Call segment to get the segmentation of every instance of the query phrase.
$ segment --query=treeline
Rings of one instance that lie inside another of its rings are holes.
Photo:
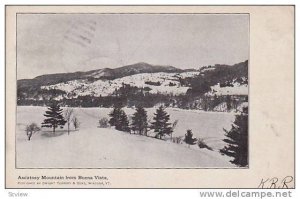
[[[65,106],[78,107],[112,107],[116,104],[120,104],[122,106],[132,107],[135,106],[152,107],[159,103],[162,103],[168,105],[172,100],[175,97],[171,95],[159,94],[161,93],[155,94],[150,93],[151,89],[150,87],[139,88],[135,86],[131,86],[127,84],[123,84],[121,88],[115,90],[112,95],[108,96],[94,96],[90,95],[74,97],[71,93],[67,93],[63,91],[55,89],[45,90],[47,89],[37,89],[33,88],[29,89],[19,88],[17,94],[17,105],[23,106],[25,105],[42,106],[46,106],[50,104],[55,101]]]
[[[120,88],[115,90],[111,96],[93,96],[95,95],[79,96],[75,97],[74,93],[69,93],[56,89],[52,89],[48,90],[34,87],[18,87],[17,92],[17,104],[20,105],[46,106],[53,101],[56,101],[65,106],[80,107],[112,107],[117,103],[121,104],[121,106],[132,107],[142,106],[146,108],[155,106],[158,104],[162,104],[167,107],[176,107],[184,109],[199,109],[207,111],[214,111],[217,107],[217,111],[227,111],[236,110],[241,103],[249,101],[246,95],[240,95],[208,96],[205,94],[211,91],[211,86],[218,84],[222,87],[232,86],[236,82],[240,84],[248,84],[248,61],[246,61],[232,66],[224,65],[216,65],[213,67],[205,67],[204,69],[200,69],[200,74],[193,77],[182,78],[178,77],[179,86],[186,86],[190,87],[186,94],[176,96],[169,94],[155,93],[151,93],[151,88],[149,87],[140,88],[126,84],[122,84]],[[162,82],[157,82],[147,81],[146,84],[151,85],[160,85]],[[219,104],[223,104],[223,108],[218,108]],[[169,86],[174,86],[171,82]]]
[[[76,107],[99,107],[110,108],[117,104],[122,107],[135,107],[142,106],[146,108],[157,106],[158,104],[162,104],[166,107],[172,107],[184,109],[194,109],[208,111],[230,111],[235,110],[244,102],[248,102],[248,96],[244,95],[230,95],[216,96],[218,95],[209,96],[203,95],[199,97],[198,96],[190,97],[186,95],[179,95],[177,96],[160,94],[142,93],[142,92],[133,94],[124,90],[122,95],[118,91],[112,96],[105,96],[101,97],[91,96],[79,96],[75,98],[68,99],[64,98],[60,100],[48,99],[18,99],[16,103],[20,106],[47,106],[55,101],[63,106]]]
[[[17,90],[17,99],[19,103],[24,103],[27,101],[49,101],[60,96],[66,96],[67,94],[66,92],[58,89],[42,89],[38,87],[28,87],[24,88],[22,87],[18,87]]]
[[[227,112],[228,111],[238,111],[238,109],[242,103],[247,102],[248,102],[248,96],[246,95],[219,95],[221,96],[215,95],[211,96],[203,95],[199,97],[198,96],[190,97],[186,95],[181,95],[176,98],[175,101],[171,107],[176,107],[184,109],[200,110],[209,111]]]
[[[154,114],[152,123],[148,118],[147,112],[144,107],[140,106],[136,108],[136,111],[130,118],[120,106],[115,106],[113,110],[109,114],[109,119],[103,118],[99,119],[99,127],[102,128],[114,127],[117,130],[128,133],[133,134],[150,137],[162,140],[170,140],[175,143],[180,144],[184,142],[189,145],[193,145],[197,144],[201,148],[206,148],[212,151],[212,148],[205,143],[203,139],[198,139],[193,136],[192,130],[188,129],[186,134],[185,134],[184,138],[180,137],[172,137],[174,130],[178,123],[178,120],[175,120],[172,124],[170,121],[170,115],[166,112],[164,105],[157,108]],[[151,133],[151,135],[148,134]]]

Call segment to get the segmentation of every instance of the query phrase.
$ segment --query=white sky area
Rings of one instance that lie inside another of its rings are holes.
[[[139,62],[144,62],[157,65],[170,65],[181,69],[196,68],[207,65],[222,64],[234,64],[247,60],[249,56],[249,16],[245,14],[17,14],[17,79],[33,78],[39,75],[57,73],[83,71],[105,68],[114,68]]]

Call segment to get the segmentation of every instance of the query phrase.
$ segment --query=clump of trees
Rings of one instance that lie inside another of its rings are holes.
[[[46,118],[43,122],[41,126],[43,127],[52,128],[53,130],[53,132],[54,134],[56,129],[59,125],[62,129],[66,122],[67,122],[64,118],[62,114],[63,109],[60,108],[59,104],[55,103],[52,103],[52,104],[48,109],[44,115]]]
[[[145,84],[156,86],[160,86],[161,84],[161,82],[157,81],[158,82],[149,81],[145,81]]]
[[[169,86],[176,86],[176,83],[171,82],[170,81]]]
[[[52,103],[48,108],[44,115],[46,117],[42,123],[41,127],[53,128],[52,129],[54,134],[58,127],[63,128],[65,124],[67,124],[67,128],[68,136],[70,133],[70,126],[72,123],[76,131],[79,128],[80,124],[80,122],[78,118],[74,113],[74,109],[72,108],[66,108],[63,113],[63,110],[58,103]]]
[[[227,138],[223,140],[228,145],[224,147],[224,148],[220,150],[221,155],[226,155],[233,158],[230,162],[237,165],[238,166],[243,167],[248,166],[248,107],[244,107],[242,112],[238,115],[236,115],[234,123],[232,125],[231,129],[228,131],[224,129]]]
[[[31,139],[32,135],[36,133],[42,129],[39,127],[38,126],[36,123],[31,123],[31,124],[26,126],[26,134],[29,142]]]
[[[169,121],[170,119],[170,115],[166,112],[164,107],[162,106],[161,106],[157,109],[153,119],[154,121],[150,124],[152,125],[148,125],[148,120],[147,113],[144,107],[140,106],[136,107],[136,112],[133,114],[132,119],[131,125],[129,125],[129,121],[127,116],[120,106],[115,106],[112,112],[108,113],[110,118],[108,122],[110,126],[114,126],[116,130],[124,131],[126,132],[130,132],[132,131],[137,134],[142,135],[148,136],[147,132],[149,128],[153,130],[156,133],[155,138],[161,139],[166,135],[167,135],[171,136],[174,128],[175,128],[178,122],[178,120],[176,120],[172,125]]]

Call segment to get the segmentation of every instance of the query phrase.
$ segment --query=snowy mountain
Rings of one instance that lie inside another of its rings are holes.
[[[230,107],[236,109],[242,102],[247,102],[248,88],[248,60],[234,65],[223,65],[217,64],[213,66],[202,66],[199,70],[191,69],[184,70],[169,66],[152,65],[145,63],[138,63],[113,69],[107,68],[83,72],[44,75],[28,80],[18,80],[18,89],[17,93],[18,101],[18,105],[44,105],[49,103],[54,100],[59,101],[65,105],[74,106],[95,107],[99,106],[106,107],[110,107],[119,102],[124,106],[132,106],[141,105],[147,107],[152,107],[158,104],[162,104],[173,107],[209,110],[216,110],[215,107],[225,102]],[[227,108],[218,108],[218,110],[227,110]],[[225,96],[231,96],[230,98]]]
[[[116,90],[121,88],[124,84],[141,88],[148,88],[149,92],[155,94],[159,93],[164,94],[172,94],[174,95],[185,94],[189,88],[188,86],[180,86],[179,78],[193,77],[195,75],[199,74],[199,72],[168,73],[164,72],[158,72],[156,73],[142,73],[131,75],[116,79],[112,80],[103,80],[101,79],[91,82],[87,79],[75,80],[70,81],[47,86],[42,86],[41,89],[51,90],[55,89],[64,91],[72,95],[68,96],[74,98],[74,97],[90,95],[93,96],[106,96],[113,95]],[[100,75],[94,73],[95,76]]]
[[[43,75],[36,77],[33,79],[24,79],[18,80],[18,88],[31,87],[37,87],[56,84],[76,80],[95,80],[99,79],[110,80],[127,76],[132,75],[143,73],[155,73],[159,72],[174,73],[178,73],[186,71],[171,66],[167,66],[153,65],[141,62],[142,63],[138,63],[117,68],[113,69],[107,68],[100,69],[83,72],[66,73],[52,74]],[[187,70],[188,71],[194,71],[192,70]]]

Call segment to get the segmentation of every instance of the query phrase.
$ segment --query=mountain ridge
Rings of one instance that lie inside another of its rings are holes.
[[[18,88],[29,87],[43,86],[65,82],[77,79],[88,79],[92,81],[97,79],[110,80],[136,74],[143,73],[155,73],[159,72],[174,73],[179,73],[187,71],[196,71],[196,69],[179,69],[175,67],[167,65],[153,65],[143,62],[127,65],[112,69],[110,68],[105,68],[92,70],[83,72],[84,71],[80,71],[68,73],[58,73],[41,75],[36,77],[32,79],[21,79],[17,81]]]
[[[23,82],[18,81],[17,96],[17,101],[18,105],[44,105],[50,103],[54,100],[66,105],[76,107],[80,106],[89,107],[111,107],[117,103],[120,103],[125,106],[142,105],[146,107],[152,107],[158,104],[164,103],[168,106],[183,108],[196,108],[206,110],[214,110],[215,107],[220,105],[220,110],[230,110],[233,106],[236,110],[243,102],[247,102],[248,88],[248,60],[233,65],[217,64],[213,66],[204,66],[197,70],[191,71],[178,69],[171,66],[154,66],[143,63],[139,63],[122,67],[115,70],[107,68],[85,72],[76,72],[68,75],[62,74],[56,74],[52,75],[49,81],[42,76],[32,80],[29,80],[29,84],[20,86]],[[228,109],[223,107],[224,104],[231,104]]]

